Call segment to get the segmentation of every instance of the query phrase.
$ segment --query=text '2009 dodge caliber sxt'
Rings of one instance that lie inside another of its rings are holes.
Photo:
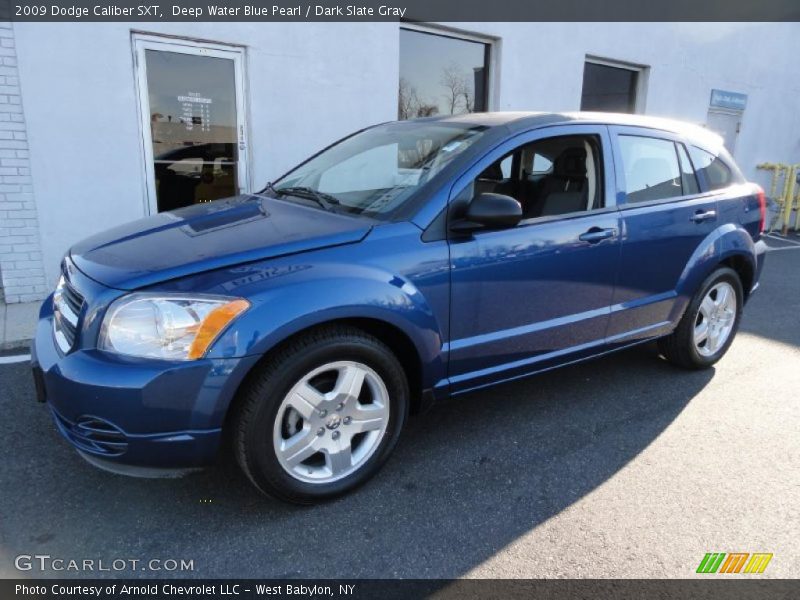
[[[341,494],[368,480],[390,456],[408,416],[431,402],[657,338],[664,358],[684,368],[707,368],[721,358],[732,343],[745,302],[757,286],[764,259],[765,196],[761,189],[745,180],[717,136],[703,129],[669,121],[610,114],[486,113],[383,124],[356,133],[327,148],[258,193],[192,206],[123,225],[78,243],[66,254],[56,291],[43,304],[33,349],[34,380],[61,433],[90,463],[118,472],[146,476],[208,465],[223,448],[231,448],[242,470],[259,490],[290,502],[310,503]]]

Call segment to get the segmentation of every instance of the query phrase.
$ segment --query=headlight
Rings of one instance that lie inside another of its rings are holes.
[[[99,348],[126,355],[171,360],[191,360],[201,358],[219,335],[237,316],[249,308],[250,304],[246,300],[226,297],[193,295],[189,296],[135,293],[117,300],[110,308],[102,325]]]

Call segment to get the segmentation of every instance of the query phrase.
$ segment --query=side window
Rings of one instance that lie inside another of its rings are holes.
[[[534,154],[533,161],[531,169],[531,174],[536,175],[546,174],[551,171],[553,164],[552,160],[540,154]]]
[[[734,183],[732,171],[719,157],[693,146],[689,146],[689,151],[696,170],[698,173],[702,172],[708,184],[710,190],[718,190],[729,186]]]
[[[511,196],[521,203],[524,219],[565,214],[595,209],[603,206],[602,189],[603,165],[600,140],[594,136],[583,136],[578,135],[547,138],[521,146],[487,168],[467,188],[474,197],[482,193],[496,193]]]
[[[678,150],[681,172],[681,179],[684,195],[690,195],[699,193],[699,187],[693,167],[686,150],[683,144],[678,143],[676,146]]]
[[[683,195],[680,170],[675,145],[672,141],[648,137],[624,135],[618,137],[625,176],[627,202],[632,203],[671,198]]]
[[[479,175],[478,180],[486,182],[490,184],[497,184],[509,179],[511,175],[513,160],[513,153],[492,164]]]
[[[503,179],[508,179],[511,177],[512,165],[513,156],[510,155],[504,159],[500,163],[500,169]]]

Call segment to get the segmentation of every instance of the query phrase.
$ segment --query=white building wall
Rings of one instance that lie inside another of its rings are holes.
[[[40,217],[45,270],[49,284],[57,280],[60,258],[72,244],[96,232],[146,215],[145,169],[136,94],[131,32],[131,25],[112,23],[17,23],[17,41],[21,78],[24,83],[28,129]],[[148,23],[148,33],[159,33],[235,44],[246,47],[246,98],[248,106],[251,180],[258,189],[313,152],[360,127],[397,118],[398,44],[396,23],[355,24],[289,23],[282,24]]]
[[[134,30],[235,44],[246,48],[246,98],[248,109],[251,180],[256,189],[317,149],[360,127],[396,118],[399,47],[398,24],[389,23],[150,23],[134,26],[111,23],[16,23],[16,47],[26,120],[47,286],[57,278],[59,260],[71,244],[95,232],[146,215],[145,169],[136,94],[131,35]],[[800,112],[795,108],[800,90],[796,61],[800,53],[800,24],[606,23],[468,23],[446,25],[494,39],[493,110],[577,110],[580,105],[584,59],[588,55],[649,66],[645,113],[704,123],[712,87],[749,94],[736,150],[737,160],[747,176],[766,184],[768,180],[754,166],[761,161],[800,162]]]
[[[20,83],[18,73],[14,29],[10,22],[0,22],[0,273],[4,299],[8,302],[23,302],[41,298],[49,288],[46,284],[40,242],[40,231],[36,205],[34,198],[25,118],[22,104]]]

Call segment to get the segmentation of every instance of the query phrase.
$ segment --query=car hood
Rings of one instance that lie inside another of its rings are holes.
[[[193,206],[152,216],[111,229],[86,239],[71,248],[70,255],[76,267],[89,277],[108,287],[130,290],[201,272],[274,257],[361,241],[375,224],[371,220],[345,216],[290,202],[261,196],[247,195]]]

